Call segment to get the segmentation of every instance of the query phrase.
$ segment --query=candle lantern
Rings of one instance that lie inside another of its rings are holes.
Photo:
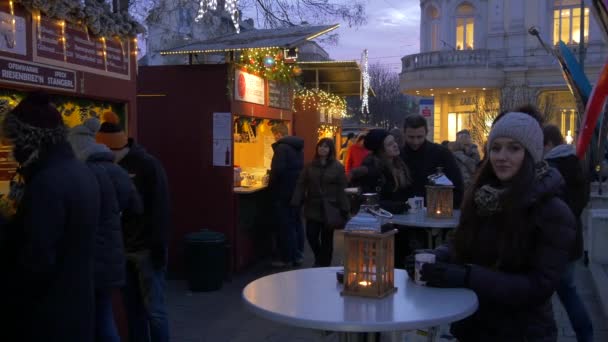
[[[392,230],[384,233],[360,231],[344,231],[344,238],[345,253],[344,278],[344,287],[341,295],[347,295],[377,298],[382,298],[396,291],[394,284],[394,236],[397,230]]]
[[[427,216],[433,218],[451,218],[453,215],[453,186],[439,185],[426,185],[427,207]]]
[[[436,173],[428,176],[429,183],[426,187],[427,207],[427,216],[433,218],[451,218],[453,215],[453,191],[454,187],[452,183],[444,174],[441,167],[438,167]]]

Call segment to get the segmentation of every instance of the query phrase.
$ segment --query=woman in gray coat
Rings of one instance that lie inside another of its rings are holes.
[[[338,208],[345,222],[349,212],[349,201],[346,195],[345,190],[347,183],[344,167],[336,159],[336,150],[333,140],[324,137],[318,143],[315,150],[315,156],[312,162],[305,166],[300,176],[291,202],[293,206],[298,206],[304,203],[304,210],[306,221],[306,233],[309,244],[315,256],[315,266],[329,266],[331,262],[333,249],[333,234],[336,227],[328,226],[324,208],[324,199],[331,205]]]

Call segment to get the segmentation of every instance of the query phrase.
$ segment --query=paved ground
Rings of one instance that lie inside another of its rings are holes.
[[[234,277],[230,282],[226,282],[220,291],[201,293],[190,293],[184,281],[170,281],[169,286],[169,311],[171,323],[172,342],[247,342],[268,341],[285,342],[338,341],[335,335],[325,335],[318,331],[290,327],[260,318],[246,310],[241,300],[241,291],[252,280],[277,271],[270,269],[269,261],[261,263],[247,272]],[[602,310],[588,270],[582,264],[577,269],[577,286],[592,317],[595,331],[595,341],[600,342],[608,341],[608,321]],[[575,335],[571,328],[566,314],[558,300],[554,296],[554,309],[559,331],[559,342],[576,342]],[[334,264],[339,265],[342,254],[342,232],[336,232],[334,259]],[[410,334],[404,337],[404,342],[424,341],[418,336]],[[312,265],[312,253],[307,249],[304,267]],[[455,341],[447,335],[440,341]],[[442,327],[442,331],[447,331],[447,327]]]

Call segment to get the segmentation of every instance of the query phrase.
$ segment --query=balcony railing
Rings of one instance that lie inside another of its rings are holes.
[[[458,66],[477,67],[497,67],[503,65],[499,54],[500,52],[496,50],[478,49],[479,50],[436,51],[409,55],[402,58],[402,72],[415,71],[421,69]]]

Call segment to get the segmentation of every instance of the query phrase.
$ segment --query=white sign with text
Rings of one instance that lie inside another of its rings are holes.
[[[235,100],[265,105],[265,92],[264,79],[260,77],[239,70],[235,70],[235,79],[234,92]]]

